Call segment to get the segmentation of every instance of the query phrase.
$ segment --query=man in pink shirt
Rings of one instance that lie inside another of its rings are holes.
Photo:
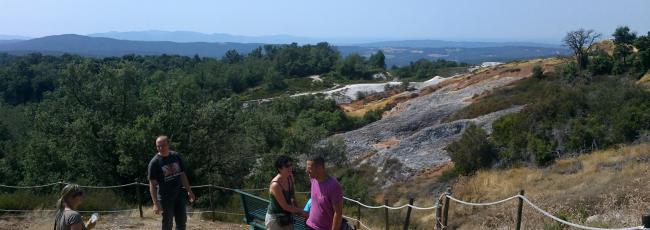
[[[342,221],[343,201],[343,195],[341,187],[335,177],[327,175],[325,168],[325,162],[323,157],[319,156],[313,156],[307,160],[306,171],[310,177],[311,185],[311,195],[312,203],[309,213],[309,217],[306,222],[308,227],[315,230],[340,230]]]

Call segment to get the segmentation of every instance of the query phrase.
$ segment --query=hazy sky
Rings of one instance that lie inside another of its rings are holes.
[[[270,35],[281,34],[319,38],[340,38],[437,39],[482,41],[559,41],[567,31],[582,27],[594,29],[608,36],[619,25],[628,25],[634,31],[644,34],[650,30],[650,0],[450,0],[446,1],[430,0],[329,0],[325,1],[305,0],[233,0],[229,1],[187,0],[182,1],[158,0],[0,0],[0,34],[10,35],[39,36],[69,33],[84,34],[113,31],[156,30],[181,30],[208,33],[226,33],[240,35]]]

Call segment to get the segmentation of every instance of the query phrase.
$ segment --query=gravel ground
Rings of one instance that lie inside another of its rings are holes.
[[[101,215],[99,221],[94,229],[101,230],[134,229],[160,229],[161,225],[161,221],[160,216],[147,215],[143,218],[140,218],[137,212],[124,214],[111,214]],[[44,212],[42,213],[35,213],[24,215],[18,215],[8,214],[0,216],[0,229],[22,229],[45,230],[51,230],[53,225],[53,217],[51,212]],[[217,222],[201,220],[197,216],[188,216],[187,229],[205,229],[234,230],[239,230],[248,229],[244,224]],[[86,221],[90,214],[84,214],[83,217]]]

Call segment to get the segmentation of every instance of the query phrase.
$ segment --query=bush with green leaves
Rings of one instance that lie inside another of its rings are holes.
[[[611,73],[614,65],[612,59],[609,55],[604,54],[602,55],[594,56],[591,60],[588,65],[588,70],[592,73],[596,75],[600,75],[609,74]]]
[[[578,66],[575,62],[568,62],[568,63],[557,65],[555,68],[555,72],[557,75],[563,82],[568,83],[573,83],[579,75],[579,71]]]
[[[446,148],[452,161],[454,164],[454,169],[461,174],[467,175],[472,173],[479,169],[490,167],[497,159],[496,153],[492,145],[488,139],[488,136],[486,132],[478,126],[474,124],[470,124],[465,130],[460,139],[452,143]]]
[[[543,79],[544,77],[544,73],[542,67],[539,65],[534,65],[532,69],[532,77],[536,79]]]
[[[543,97],[538,97],[531,101],[521,112],[503,116],[493,123],[492,139],[499,152],[499,157],[502,162],[511,163],[523,161],[535,163],[539,165],[547,165],[557,156],[570,153],[581,153],[597,149],[606,148],[621,143],[628,143],[634,141],[646,130],[650,130],[650,93],[644,89],[631,83],[607,76],[595,77],[591,82],[583,82],[572,85],[567,85],[561,82],[548,82],[549,86],[544,89]]]

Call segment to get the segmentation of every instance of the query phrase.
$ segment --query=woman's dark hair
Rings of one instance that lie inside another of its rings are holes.
[[[84,193],[80,186],[75,184],[68,184],[62,189],[60,197],[57,202],[57,211],[55,217],[55,223],[57,222],[61,222],[63,217],[63,214],[65,207],[66,204],[69,205],[70,200],[76,197],[85,195],[84,194]]]
[[[293,160],[293,159],[287,156],[282,155],[277,158],[275,162],[275,167],[278,172],[279,172],[279,170],[285,167],[294,161]]]

